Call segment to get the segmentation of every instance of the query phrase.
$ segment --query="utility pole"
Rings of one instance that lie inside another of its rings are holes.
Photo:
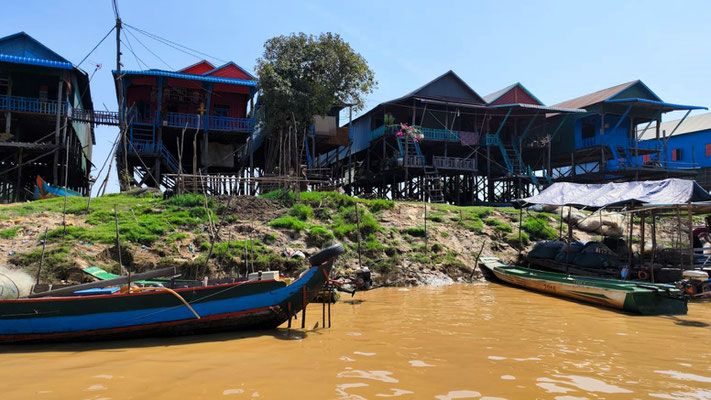
[[[116,77],[118,92],[119,126],[121,137],[121,144],[123,147],[123,159],[121,162],[117,156],[117,170],[119,183],[121,191],[125,191],[130,189],[129,184],[127,155],[126,119],[124,104],[124,87],[122,81],[121,47],[120,34],[121,34],[122,22],[119,15],[117,0],[112,0],[116,24]]]

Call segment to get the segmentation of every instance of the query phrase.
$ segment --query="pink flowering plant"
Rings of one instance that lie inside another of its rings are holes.
[[[406,124],[400,123],[400,130],[395,133],[396,136],[401,137],[407,137],[411,138],[416,142],[424,139],[424,135],[420,129],[414,126],[409,126]]]

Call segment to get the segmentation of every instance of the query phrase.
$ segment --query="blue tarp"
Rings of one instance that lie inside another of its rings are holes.
[[[675,179],[598,184],[582,184],[563,182],[553,184],[541,192],[530,197],[517,200],[513,203],[519,207],[536,204],[583,207],[594,209],[606,207],[615,207],[644,204],[671,205],[678,205],[711,200],[711,195],[693,180]]]

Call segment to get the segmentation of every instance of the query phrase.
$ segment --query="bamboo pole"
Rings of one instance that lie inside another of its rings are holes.
[[[683,267],[683,256],[681,246],[681,223],[680,206],[678,205],[676,206],[677,226],[677,245],[680,259],[679,260],[679,268],[683,275],[683,272],[684,268]]]
[[[43,243],[42,248],[40,263],[38,269],[36,279],[35,287],[39,285],[40,281],[41,271],[42,269],[46,246],[48,233],[48,229],[49,228],[45,227],[45,231]]]
[[[356,199],[354,202],[356,218],[357,230],[357,241],[358,261],[359,269],[362,269],[361,245],[360,225],[359,218],[359,216],[358,203]]]
[[[654,270],[654,266],[656,255],[657,246],[656,235],[656,220],[655,211],[651,211],[652,225],[651,227],[652,231],[651,233],[652,237],[652,246],[651,267],[650,272],[651,282],[654,283],[655,281]]]
[[[690,268],[694,269],[694,250],[693,237],[694,239],[693,232],[692,209],[691,203],[688,203],[687,209],[688,217],[687,215],[688,231],[689,245],[690,253],[689,251],[690,264]]]
[[[645,256],[645,226],[646,212],[642,211],[640,214],[640,220],[641,218],[640,227],[640,241],[641,245],[640,252],[640,260],[642,265],[644,264]]]

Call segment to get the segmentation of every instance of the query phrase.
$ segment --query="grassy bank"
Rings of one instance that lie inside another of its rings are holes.
[[[335,241],[343,243],[348,251],[338,262],[336,275],[349,275],[358,265],[358,243],[360,238],[361,263],[371,268],[382,283],[398,285],[412,285],[444,280],[460,280],[469,276],[476,257],[484,242],[482,253],[511,259],[518,253],[519,238],[525,247],[532,240],[557,237],[557,217],[549,214],[524,214],[519,236],[519,212],[509,208],[469,207],[429,204],[426,219],[423,204],[359,199],[334,192],[303,192],[297,197],[294,193],[275,191],[259,197],[209,198],[198,195],[180,195],[167,200],[149,195],[138,197],[114,194],[92,199],[89,212],[86,198],[68,198],[65,230],[62,224],[63,199],[53,199],[3,206],[0,210],[0,264],[9,264],[35,274],[39,266],[45,229],[48,237],[41,278],[43,282],[78,281],[86,279],[80,268],[94,265],[115,273],[120,273],[116,243],[117,221],[122,264],[136,272],[168,265],[178,265],[185,277],[200,278],[205,275],[228,276],[253,270],[279,269],[284,275],[296,275],[307,266],[303,259],[282,257],[282,249],[289,247],[311,254]]]

